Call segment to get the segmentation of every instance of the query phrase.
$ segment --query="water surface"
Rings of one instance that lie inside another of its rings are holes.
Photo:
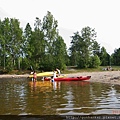
[[[17,79],[14,78],[10,79],[0,79],[0,109],[0,115],[88,115],[109,114],[120,114],[120,86],[114,85],[104,84],[98,83],[94,83],[86,81],[80,82],[82,81],[73,81],[69,82],[67,81],[59,82],[55,82],[53,85],[51,82],[47,81],[42,81],[32,82],[31,80],[25,79]]]

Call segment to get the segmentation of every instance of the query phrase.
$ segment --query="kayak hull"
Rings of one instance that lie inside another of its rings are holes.
[[[44,72],[42,73],[37,73],[37,77],[41,77],[48,76],[53,76],[53,72]],[[29,78],[33,77],[32,73],[30,76],[29,74]]]
[[[90,80],[91,76],[82,76],[78,77],[59,77],[61,78],[57,77],[59,78],[54,78],[55,81],[79,81]],[[50,78],[46,78],[44,79],[45,81],[50,80]]]

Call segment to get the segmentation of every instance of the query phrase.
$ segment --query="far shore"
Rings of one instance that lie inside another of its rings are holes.
[[[104,71],[100,72],[82,72],[76,73],[66,74],[67,77],[71,77],[86,76],[91,76],[91,79],[88,81],[93,82],[99,82],[104,83],[115,84],[120,85],[120,71]],[[15,75],[2,74],[4,75],[0,75],[0,79],[3,78],[28,78],[29,74],[18,75],[14,74]]]

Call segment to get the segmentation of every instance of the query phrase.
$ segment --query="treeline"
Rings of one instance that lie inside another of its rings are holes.
[[[42,21],[38,18],[35,19],[34,28],[31,27],[29,23],[27,23],[25,29],[21,28],[20,27],[20,23],[18,19],[12,18],[5,18],[4,20],[0,20],[0,69],[9,70],[7,71],[16,70],[26,70],[31,68],[38,70],[45,71],[54,70],[55,68],[64,69],[65,69],[67,65],[76,65],[80,68],[92,68],[97,67],[101,65],[110,65],[111,63],[115,65],[120,65],[120,62],[118,62],[120,57],[120,49],[114,51],[116,52],[111,56],[107,53],[105,48],[103,46],[101,49],[100,44],[97,43],[96,38],[97,36],[95,30],[89,27],[84,28],[79,32],[74,33],[71,37],[71,46],[68,51],[67,48],[63,38],[59,34],[58,26],[58,22],[48,10],[46,17],[45,15]]]

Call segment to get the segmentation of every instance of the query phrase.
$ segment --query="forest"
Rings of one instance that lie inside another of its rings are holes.
[[[0,71],[3,70],[9,71],[16,70],[26,70],[33,69],[41,71],[50,71],[55,69],[58,68],[62,70],[66,69],[66,66],[76,66],[81,69],[86,68],[96,68],[100,66],[109,66],[113,65],[116,66],[120,66],[120,47],[119,49],[115,49],[113,54],[109,55],[106,51],[105,47],[100,45],[97,41],[97,32],[92,28],[88,26],[84,27],[79,31],[75,30],[77,31],[71,36],[70,37],[71,41],[71,45],[70,48],[67,48],[63,38],[59,35],[58,22],[51,13],[51,12],[47,11],[47,13],[43,18],[42,20],[36,16],[34,24],[34,28],[31,27],[29,23],[27,23],[24,29],[20,27],[20,23],[18,19],[14,18],[4,18],[4,20],[0,20]]]

